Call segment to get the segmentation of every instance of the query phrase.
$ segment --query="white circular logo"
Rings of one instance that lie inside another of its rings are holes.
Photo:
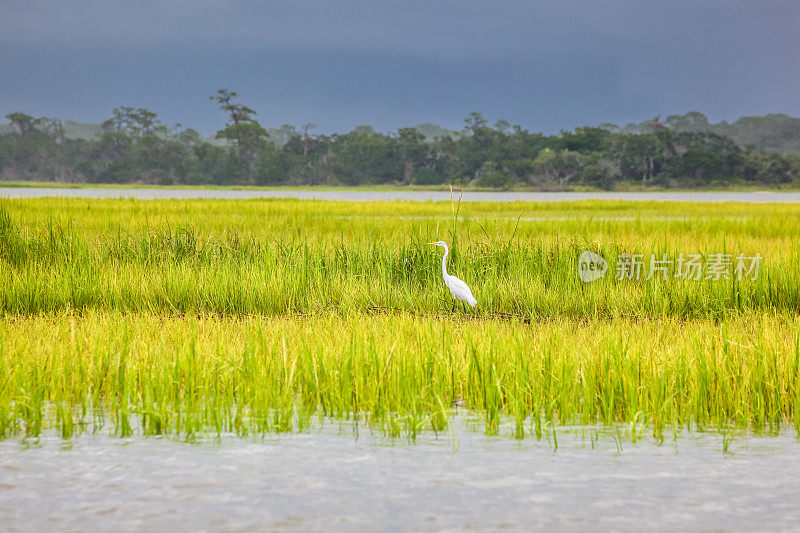
[[[580,279],[584,282],[589,283],[603,277],[608,269],[608,264],[602,256],[590,251],[584,251],[579,257],[578,266]]]

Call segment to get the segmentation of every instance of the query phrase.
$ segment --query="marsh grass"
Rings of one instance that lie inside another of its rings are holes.
[[[89,309],[174,314],[308,314],[330,309],[349,314],[376,308],[430,313],[448,308],[449,297],[440,279],[438,252],[424,244],[444,234],[455,246],[448,267],[471,285],[480,302],[476,314],[488,318],[493,316],[550,317],[557,315],[576,317],[656,316],[721,317],[746,310],[779,310],[796,313],[800,306],[797,280],[800,275],[800,249],[796,236],[739,240],[723,231],[739,229],[732,221],[729,227],[702,235],[692,231],[695,242],[679,248],[687,233],[639,236],[643,222],[617,221],[623,241],[595,238],[589,218],[583,235],[524,236],[519,216],[505,227],[491,232],[477,219],[480,234],[471,233],[468,219],[459,219],[457,210],[439,232],[431,222],[390,219],[386,223],[352,220],[346,237],[317,231],[314,219],[306,219],[302,236],[287,236],[276,228],[272,236],[259,235],[258,218],[223,232],[209,231],[200,212],[185,214],[179,223],[161,222],[151,227],[127,227],[106,214],[87,215],[83,219],[28,221],[6,209],[0,209],[0,313],[18,315]],[[647,265],[640,280],[616,280],[613,271],[592,285],[581,282],[577,275],[577,258],[583,250],[592,249],[614,264],[621,253],[666,256],[675,261],[679,254],[760,254],[765,257],[757,280],[645,279]],[[300,212],[315,208],[290,201],[294,207],[285,223],[294,227]],[[138,204],[120,200],[120,208],[134,207],[128,215],[138,218]],[[98,232],[97,216],[109,219],[104,230]],[[797,223],[783,219],[787,233]],[[767,228],[778,222],[768,218]]]
[[[422,431],[447,432],[455,412],[466,410],[487,434],[556,439],[555,428],[566,425],[624,427],[626,440],[650,437],[661,443],[669,433],[712,429],[725,435],[723,446],[737,430],[771,432],[800,427],[798,324],[800,264],[800,207],[596,202],[549,205],[300,202],[291,200],[229,201],[42,200],[5,200],[0,207],[0,437],[33,437],[53,427],[64,437],[108,427],[118,435],[161,435],[190,440],[209,434],[255,435],[306,430],[335,420],[413,441]],[[590,248],[613,262],[619,254],[758,253],[765,257],[757,280],[663,280],[616,281],[612,274],[587,286],[577,278],[577,257]],[[458,245],[448,268],[471,285],[479,303],[475,311],[449,313],[451,299],[441,281],[440,255],[423,243],[442,238]]]
[[[191,440],[199,435],[236,433],[241,436],[307,430],[329,420],[346,420],[385,434],[414,440],[421,431],[445,432],[457,408],[476,414],[485,433],[497,435],[504,426],[509,437],[546,437],[549,430],[560,425],[626,425],[626,438],[635,440],[649,435],[660,442],[672,431],[743,429],[770,433],[789,427],[800,428],[798,319],[768,314],[748,314],[723,320],[635,319],[576,321],[561,318],[525,324],[488,320],[464,323],[445,317],[319,315],[315,319],[246,317],[235,320],[215,317],[168,317],[146,314],[129,315],[91,311],[81,317],[70,313],[4,321],[1,332],[0,436],[36,436],[49,426],[68,438],[85,429],[111,426],[116,434],[166,435]]]

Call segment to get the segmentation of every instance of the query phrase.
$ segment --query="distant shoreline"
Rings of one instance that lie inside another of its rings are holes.
[[[450,188],[446,185],[421,186],[417,185],[365,185],[361,186],[333,185],[310,186],[306,185],[257,186],[235,185],[162,185],[139,183],[76,183],[37,181],[0,181],[0,189],[5,188],[37,189],[41,188],[64,189],[107,189],[130,190],[243,191],[332,191],[416,192],[449,192]],[[520,187],[505,189],[453,185],[453,192],[510,193],[560,194],[581,193],[600,193],[604,194],[627,193],[800,193],[800,186],[765,188],[734,185],[729,187],[722,186],[699,188],[670,188],[655,186],[641,187],[631,186],[616,188],[609,190],[583,186],[570,187],[564,190],[543,190],[532,187]]]
[[[603,202],[684,202],[707,203],[800,203],[800,192],[761,191],[757,192],[729,191],[710,191],[670,192],[658,191],[638,192],[610,191],[552,192],[509,191],[494,192],[469,190],[453,192],[438,190],[411,190],[385,189],[381,190],[347,189],[262,189],[144,188],[99,188],[79,187],[75,188],[41,187],[0,187],[0,198],[13,199],[40,199],[44,198],[89,199],[178,200],[256,200],[260,199],[347,202],[449,202],[453,199],[469,202],[502,203]]]

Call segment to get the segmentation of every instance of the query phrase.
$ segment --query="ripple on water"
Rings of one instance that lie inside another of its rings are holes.
[[[257,441],[232,438],[192,445],[161,439],[129,439],[123,447],[117,439],[101,435],[79,437],[67,452],[56,437],[43,438],[39,445],[24,447],[13,441],[0,442],[0,522],[9,530],[247,529],[257,527],[288,529],[348,529],[386,524],[407,529],[477,528],[656,529],[793,529],[800,523],[800,468],[796,459],[800,444],[792,435],[736,437],[730,454],[722,454],[719,434],[698,434],[659,446],[646,439],[634,444],[624,443],[621,455],[611,437],[601,436],[592,446],[574,430],[561,435],[556,453],[546,440],[515,441],[484,436],[461,428],[452,436],[425,436],[415,445],[388,445],[387,440],[364,433],[359,439],[333,431],[265,438]]]

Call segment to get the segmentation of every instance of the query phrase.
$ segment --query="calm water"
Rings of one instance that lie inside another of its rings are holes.
[[[28,449],[18,442],[0,442],[0,522],[3,531],[264,530],[371,530],[383,525],[393,530],[491,529],[530,530],[726,530],[735,531],[800,530],[800,443],[792,436],[736,438],[728,454],[722,454],[720,435],[694,434],[657,446],[649,439],[634,445],[623,442],[621,454],[611,437],[602,436],[593,449],[589,440],[562,435],[556,453],[546,440],[517,442],[466,431],[456,432],[457,448],[451,436],[429,437],[415,445],[389,443],[362,432],[359,438],[331,430],[327,432],[275,437],[256,442],[227,437],[216,443],[186,444],[156,439],[121,440],[103,435],[78,437],[70,450],[54,437]]]
[[[219,199],[282,198],[310,199],[344,201],[450,201],[450,193],[442,191],[400,191],[274,190],[208,190],[178,189],[90,189],[48,188],[18,188],[0,187],[0,197],[21,198],[44,197],[115,198],[168,199],[206,198]],[[731,201],[761,203],[782,202],[800,202],[800,193],[764,192],[614,192],[595,192],[589,193],[567,192],[560,193],[522,192],[464,192],[463,201],[482,201],[497,202],[520,201],[562,201],[595,199],[618,200],[649,200],[715,202]]]

